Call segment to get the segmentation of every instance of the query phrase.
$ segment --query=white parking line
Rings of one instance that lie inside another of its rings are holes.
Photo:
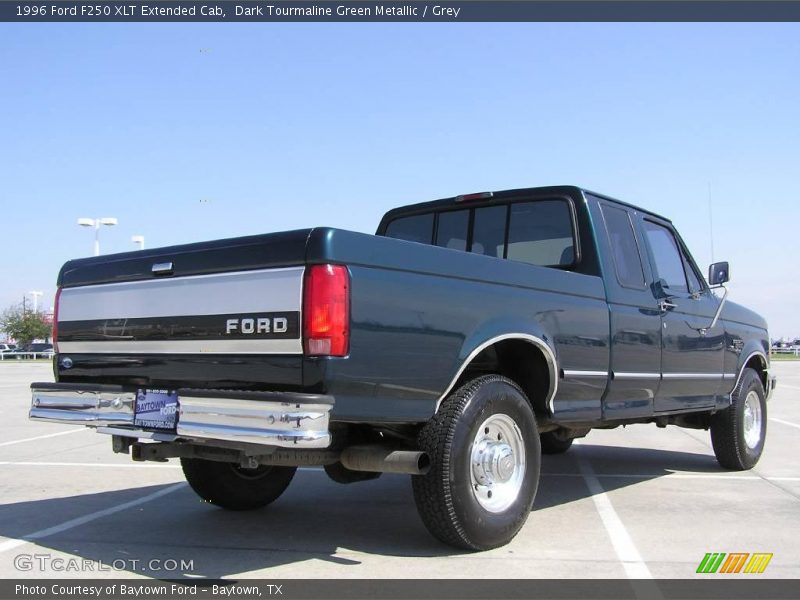
[[[615,510],[595,473],[587,461],[581,457],[580,453],[576,453],[578,466],[589,490],[593,501],[611,541],[618,558],[621,562],[628,578],[633,579],[652,579],[652,575],[624,525]]]
[[[794,386],[783,383],[779,380],[778,385],[778,389],[785,389],[783,388],[795,390],[800,390],[800,386]]]
[[[85,462],[81,463],[69,462],[33,462],[11,461],[0,461],[0,466],[32,466],[55,467],[87,467],[110,468],[145,468],[168,469],[181,469],[181,465],[175,464],[129,463],[95,463]]]
[[[775,418],[770,416],[769,420],[772,421],[780,423],[784,425],[799,429],[800,429],[800,425],[780,419]]]
[[[13,549],[39,539],[51,536],[85,524],[95,520],[151,501],[183,488],[187,485],[182,482],[168,487],[143,497],[80,517],[69,520],[61,524],[24,535],[19,538],[12,538],[0,543],[0,553]]]
[[[800,477],[784,476],[778,477],[743,475],[734,475],[672,472],[662,473],[595,473],[594,477],[599,479],[606,478],[638,479],[642,480],[661,479],[710,479],[734,481],[773,481],[800,482]],[[0,466],[47,467],[113,468],[164,469],[182,469],[179,464],[166,464],[147,462],[115,463],[69,462],[15,461],[0,461]],[[583,473],[558,472],[542,472],[541,477],[565,477],[584,478]],[[324,471],[323,467],[306,466],[297,468],[301,471]]]
[[[49,438],[75,433],[88,430],[85,428],[81,428],[79,429],[75,429],[53,433],[51,434],[43,435],[30,438],[9,441],[0,443],[0,447],[39,440]]]
[[[740,480],[745,481],[800,481],[800,477],[775,477],[743,475],[702,474],[669,472],[667,473],[652,473],[648,474],[626,473],[595,473],[595,477],[599,478],[648,479],[711,479],[736,481]],[[541,477],[583,477],[582,473],[541,473]]]

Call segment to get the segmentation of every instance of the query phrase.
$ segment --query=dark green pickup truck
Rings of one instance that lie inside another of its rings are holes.
[[[715,454],[724,469],[749,469],[759,460],[766,439],[766,401],[776,382],[770,375],[767,324],[756,314],[725,299],[728,263],[712,264],[707,283],[669,219],[580,188],[566,186],[479,193],[400,208],[386,213],[375,236],[322,227],[68,261],[58,276],[55,383],[33,383],[31,419],[84,424],[112,436],[113,449],[143,461],[180,457],[188,481],[200,497],[234,511],[270,504],[287,488],[298,466],[323,465],[331,478],[344,484],[374,478],[384,472],[409,473],[422,521],[438,539],[458,547],[483,550],[508,543],[526,521],[537,491],[541,453],[560,453],[591,430],[641,422],[710,430]]]

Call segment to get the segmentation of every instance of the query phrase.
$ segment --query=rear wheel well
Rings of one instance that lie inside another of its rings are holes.
[[[495,343],[482,350],[469,364],[454,387],[456,389],[466,382],[482,375],[493,373],[503,375],[518,384],[528,398],[537,417],[549,416],[548,397],[551,385],[551,374],[543,351],[532,343],[522,339],[507,339]]]

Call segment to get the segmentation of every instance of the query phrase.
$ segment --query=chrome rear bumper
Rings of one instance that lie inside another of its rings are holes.
[[[178,408],[176,431],[143,430],[134,426],[134,414],[136,392],[117,386],[56,383],[35,383],[31,385],[32,403],[29,416],[34,420],[98,427],[98,432],[147,439],[200,441],[217,440],[282,447],[307,448],[326,448],[330,445],[329,416],[334,402],[330,396],[276,392],[257,392],[216,390],[178,389]]]

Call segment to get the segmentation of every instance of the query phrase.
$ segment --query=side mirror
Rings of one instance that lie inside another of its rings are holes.
[[[708,281],[710,286],[720,286],[729,281],[729,262],[717,262],[709,266],[709,277]]]
[[[659,299],[666,298],[670,296],[667,286],[666,282],[663,278],[659,278],[652,283],[652,289],[655,297]]]

